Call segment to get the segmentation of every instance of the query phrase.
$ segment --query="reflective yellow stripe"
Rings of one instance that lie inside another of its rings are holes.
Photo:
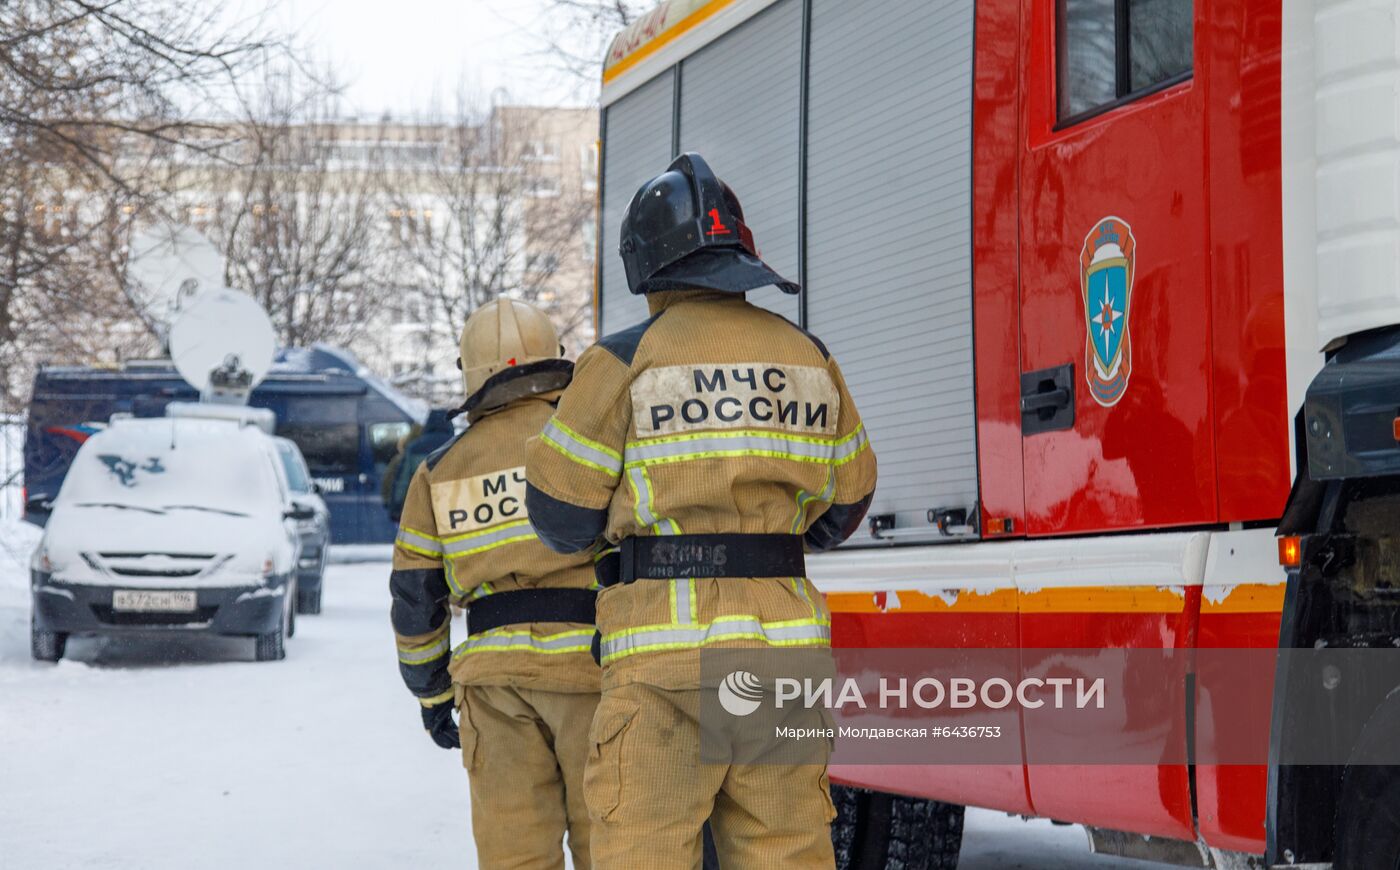
[[[440,539],[406,526],[400,526],[396,536],[395,543],[406,550],[436,559],[441,557],[442,547]]]
[[[851,433],[835,442],[836,454],[833,460],[833,464],[839,466],[851,461],[869,447],[869,440],[862,421]]]
[[[399,646],[398,657],[400,662],[410,665],[420,665],[428,663],[446,654],[450,648],[449,638],[445,634],[435,640],[424,644],[413,646]]]
[[[601,471],[613,478],[621,474],[622,456],[607,446],[579,434],[554,417],[546,426],[540,437],[547,444],[570,460],[587,467]]]
[[[634,467],[628,470],[628,479],[634,491],[634,517],[640,527],[649,528],[657,535],[677,535],[681,533],[680,525],[673,519],[656,516],[653,505],[653,487],[645,467]]]
[[[814,599],[808,594],[806,582],[803,578],[797,577],[790,578],[795,593],[806,602],[813,617],[820,619],[821,617]]]
[[[820,493],[815,495],[800,489],[796,496],[797,510],[791,529],[792,534],[801,534],[804,530],[803,526],[808,505],[813,501],[830,502],[834,496],[835,484],[835,471],[833,466],[828,472],[825,485]]]
[[[526,630],[498,629],[467,639],[453,651],[453,659],[482,652],[522,652],[547,655],[586,652],[590,650],[594,629],[571,630],[549,635],[536,635]]]
[[[441,560],[442,554],[438,552],[431,551],[413,546],[398,540],[397,546],[411,552],[437,560]]]
[[[457,581],[455,575],[455,569],[451,558],[444,560],[444,572],[450,591],[459,597],[465,594],[465,590],[460,585]]]
[[[850,461],[869,445],[862,424],[855,431],[840,439],[796,435],[763,430],[710,431],[662,437],[631,442],[626,445],[624,468],[629,469],[667,463],[700,459],[734,457],[765,457],[838,466]]]
[[[443,539],[444,554],[451,559],[485,551],[508,544],[536,538],[537,537],[528,520],[524,519],[487,528],[480,531]],[[471,542],[478,542],[474,547]]]
[[[711,623],[699,625],[667,624],[639,627],[605,635],[601,640],[602,663],[606,664],[628,656],[646,652],[698,649],[711,644],[752,639],[771,647],[830,646],[830,621],[823,618],[762,622],[751,616],[728,616],[718,618]]]
[[[421,705],[425,707],[435,706],[446,701],[453,700],[454,696],[454,692],[451,688],[444,692],[434,696],[428,697],[419,697],[418,699]]]
[[[735,438],[768,437],[817,445],[828,445],[847,441],[856,436],[856,431],[838,440],[831,436],[812,436],[795,434],[775,430],[746,429],[742,430],[710,430],[659,436],[627,442],[624,448],[628,450],[651,445],[673,444],[707,440],[713,438]]]

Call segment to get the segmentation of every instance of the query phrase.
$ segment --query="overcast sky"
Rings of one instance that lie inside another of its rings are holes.
[[[576,104],[591,97],[540,56],[542,44],[537,34],[549,0],[276,0],[274,7],[279,27],[295,31],[320,61],[329,60],[348,82],[347,102],[366,117],[388,111],[401,115],[425,112],[436,99],[450,105],[459,81],[484,98],[503,87],[517,103]]]

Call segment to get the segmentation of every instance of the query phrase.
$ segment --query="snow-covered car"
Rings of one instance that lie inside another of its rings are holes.
[[[282,465],[291,503],[312,512],[313,516],[295,523],[301,544],[297,568],[296,613],[301,614],[318,615],[321,610],[322,583],[330,540],[330,515],[327,507],[311,477],[307,464],[298,446],[290,439],[278,437],[274,439]]]
[[[248,421],[166,417],[117,420],[83,444],[51,508],[52,514],[31,560],[32,612],[32,653],[37,660],[58,661],[70,635],[142,631],[197,632],[254,637],[257,660],[283,659],[285,639],[294,632],[294,606],[300,538],[295,524],[312,519],[314,511],[291,502],[275,440]]]

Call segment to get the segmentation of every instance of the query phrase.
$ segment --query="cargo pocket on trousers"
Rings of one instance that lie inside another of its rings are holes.
[[[459,688],[457,705],[459,736],[461,745],[463,766],[470,772],[476,770],[478,763],[478,733],[472,721],[469,708],[471,704]]]
[[[590,816],[594,821],[607,821],[613,817],[619,805],[622,792],[622,745],[625,734],[639,709],[639,704],[629,699],[604,697],[598,707],[591,725],[589,737],[590,750],[584,776],[584,794]]]

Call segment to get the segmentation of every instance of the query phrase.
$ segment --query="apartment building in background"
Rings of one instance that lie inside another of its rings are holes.
[[[280,125],[275,134],[286,140],[263,155],[248,153],[256,138],[237,128],[210,132],[211,142],[224,135],[232,144],[218,159],[186,154],[178,158],[176,220],[203,233],[227,253],[229,285],[259,297],[290,342],[339,317],[335,330],[370,370],[409,393],[441,406],[461,401],[457,340],[460,326],[471,310],[500,293],[544,307],[556,322],[572,356],[591,343],[598,177],[597,110],[501,105],[475,121],[341,120]]]

